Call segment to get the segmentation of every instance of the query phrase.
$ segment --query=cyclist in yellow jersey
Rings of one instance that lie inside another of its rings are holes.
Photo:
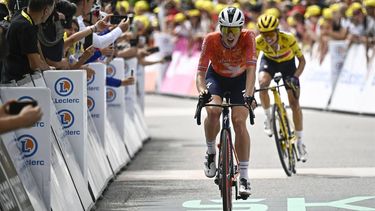
[[[307,159],[306,147],[302,141],[303,123],[303,117],[301,108],[299,102],[299,78],[303,71],[306,63],[304,56],[301,51],[293,34],[283,32],[278,30],[279,21],[275,16],[263,14],[258,19],[257,27],[260,33],[256,38],[256,44],[257,56],[262,50],[263,54],[261,58],[258,77],[260,88],[267,88],[276,73],[281,72],[287,92],[290,107],[293,113],[293,120],[295,127],[295,133],[298,139],[297,146],[302,161],[305,162]],[[267,91],[261,91],[260,94],[261,103],[266,115],[265,126],[265,131],[267,135],[272,136],[271,121],[271,114],[270,99]],[[298,65],[296,68],[295,60],[296,56],[298,60]]]

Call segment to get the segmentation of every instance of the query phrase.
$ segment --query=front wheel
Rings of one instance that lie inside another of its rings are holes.
[[[273,106],[272,117],[273,131],[276,144],[279,156],[280,161],[284,170],[287,175],[287,176],[291,176],[295,172],[294,149],[289,146],[293,146],[289,143],[289,140],[292,135],[292,134],[288,120],[286,111],[284,107],[280,108],[276,105]],[[285,115],[283,118],[283,114]],[[282,111],[280,110],[283,109]]]
[[[221,138],[220,151],[222,168],[221,169],[221,191],[223,206],[223,211],[231,211],[232,209],[232,170],[233,162],[232,158],[231,139],[229,131],[224,129],[221,134]]]

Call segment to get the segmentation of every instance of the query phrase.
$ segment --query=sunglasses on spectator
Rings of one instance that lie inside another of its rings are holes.
[[[229,27],[223,26],[221,27],[221,31],[223,34],[227,34],[231,33],[235,35],[236,35],[240,34],[241,30],[241,27]]]

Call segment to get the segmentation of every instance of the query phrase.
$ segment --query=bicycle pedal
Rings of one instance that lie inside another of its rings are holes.
[[[247,200],[248,199],[250,195],[239,195],[237,198],[244,200]]]
[[[219,178],[217,177],[215,177],[214,182],[216,185],[219,185]]]

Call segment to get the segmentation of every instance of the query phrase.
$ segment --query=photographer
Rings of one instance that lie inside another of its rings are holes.
[[[30,0],[27,8],[13,16],[9,28],[8,27],[6,38],[9,45],[9,55],[7,55],[1,75],[1,80],[3,83],[7,83],[12,80],[21,80],[25,74],[31,74],[38,70],[46,70],[52,68],[41,58],[41,54],[38,47],[38,41],[37,37],[38,29],[38,25],[45,22],[52,12],[54,7],[54,0]]]
[[[55,9],[50,17],[39,27],[38,38],[40,42],[42,51],[44,56],[46,60],[49,65],[54,66],[58,69],[69,69],[69,66],[67,62],[63,62],[62,60],[64,56],[64,42],[63,38],[65,30],[71,28],[73,16],[76,11],[76,5],[65,0],[61,0],[56,3]]]

